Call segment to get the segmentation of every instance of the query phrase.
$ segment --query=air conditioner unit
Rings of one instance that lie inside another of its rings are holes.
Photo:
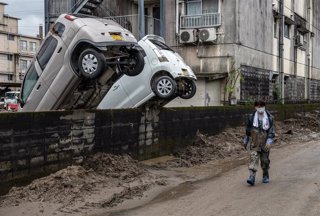
[[[183,29],[185,30],[180,30],[180,43],[193,43],[197,41],[197,33],[196,29]]]
[[[296,40],[296,45],[299,46],[303,46],[304,42],[304,38],[303,35],[297,35]]]
[[[199,40],[202,42],[215,42],[217,38],[216,29],[214,28],[203,28],[205,29],[200,29],[199,32]]]

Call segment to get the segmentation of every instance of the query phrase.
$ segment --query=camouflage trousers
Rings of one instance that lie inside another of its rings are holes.
[[[267,135],[265,132],[257,130],[258,129],[254,129],[251,133],[251,137],[250,150],[249,165],[248,169],[254,173],[258,170],[259,162],[260,160],[261,164],[261,167],[263,171],[263,176],[269,176],[268,170],[269,170],[270,161],[269,156],[269,152],[265,150],[265,146],[267,137]]]
[[[269,170],[270,161],[269,156],[269,152],[267,152],[263,150],[259,151],[260,152],[252,150],[250,153],[249,164],[249,170],[253,171],[254,173],[258,170],[259,162],[260,160],[261,164],[261,167],[263,171],[263,176],[269,176],[268,170]]]

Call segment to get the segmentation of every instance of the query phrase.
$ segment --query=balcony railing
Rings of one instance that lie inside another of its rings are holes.
[[[105,17],[105,18],[114,20],[115,21],[125,28],[132,32],[136,38],[139,38],[138,14],[132,14],[134,15],[115,16],[109,17]],[[160,35],[160,20],[149,16],[145,16],[145,35],[149,34],[153,34]]]
[[[221,25],[221,14],[219,13],[205,13],[207,14],[195,15],[185,15],[180,17],[180,28],[193,28],[212,27],[216,27]]]

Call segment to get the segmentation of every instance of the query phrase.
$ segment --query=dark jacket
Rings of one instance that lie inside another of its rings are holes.
[[[268,130],[266,131],[267,135],[267,138],[274,138],[275,136],[275,132],[274,119],[272,115],[267,111],[266,111],[269,121],[270,126]],[[246,134],[247,136],[251,136],[251,130],[252,132],[253,126],[254,116],[256,111],[249,115],[246,126]]]

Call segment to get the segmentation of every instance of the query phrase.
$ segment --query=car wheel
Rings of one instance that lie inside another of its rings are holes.
[[[129,56],[127,60],[128,63],[126,64],[121,64],[120,67],[122,72],[126,75],[131,76],[135,76],[139,74],[140,74],[144,67],[144,57],[142,53],[139,50],[133,49],[129,51]]]
[[[80,55],[78,62],[78,66],[80,70],[82,76],[86,78],[93,79],[97,78],[105,69],[105,61],[104,57],[102,53],[95,50],[96,49],[88,48],[90,49],[85,49]]]
[[[156,78],[154,82],[152,87],[154,91],[154,92],[159,98],[164,99],[168,99],[172,97],[176,92],[177,87],[176,83],[171,77],[167,76],[161,76],[157,78]]]
[[[189,99],[193,97],[195,95],[196,91],[196,85],[194,81],[192,80],[187,79],[183,80],[181,84],[182,84],[182,88],[183,89],[179,90],[179,94],[178,94],[181,98],[185,99]]]

